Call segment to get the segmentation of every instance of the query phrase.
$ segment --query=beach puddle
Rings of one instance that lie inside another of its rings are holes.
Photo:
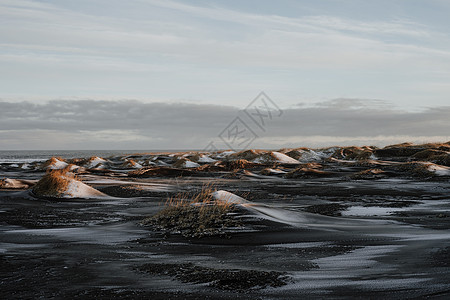
[[[405,209],[403,208],[381,207],[377,206],[366,207],[364,206],[352,206],[341,212],[342,216],[387,216],[399,211],[405,211]]]

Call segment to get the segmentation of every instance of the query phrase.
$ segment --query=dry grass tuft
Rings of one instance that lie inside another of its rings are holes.
[[[305,152],[307,152],[310,150],[307,148],[298,148],[286,152],[285,154],[290,157],[297,160],[301,158]]]
[[[332,175],[332,173],[325,171],[319,170],[314,168],[300,167],[289,172],[284,176],[287,178],[307,178],[322,177],[326,177]]]
[[[358,161],[362,160],[366,160],[370,158],[373,154],[373,152],[369,150],[362,150],[364,151],[355,152],[347,156],[346,155],[346,159],[353,160],[358,160]]]
[[[198,162],[201,157],[202,157],[200,153],[193,153],[195,154],[191,154],[186,157],[188,159],[191,161],[196,162]]]
[[[368,146],[359,147],[355,146],[351,146],[347,147],[337,148],[331,156],[332,157],[340,159],[357,160],[362,160],[369,159],[373,153],[373,151],[372,147]]]
[[[427,156],[427,152],[419,154],[421,152],[427,150],[450,151],[450,146],[446,143],[431,143],[415,145],[410,143],[405,143],[401,144],[387,146],[381,149],[377,149],[374,151],[377,156],[387,157],[400,157],[413,156],[417,154],[420,156]]]
[[[202,165],[199,167],[195,168],[196,171],[203,172],[214,172],[221,171],[225,170],[223,163],[220,161],[216,162]]]
[[[275,166],[271,168],[266,168],[262,170],[261,170],[260,174],[263,175],[282,175],[284,171],[280,169],[279,169]]]
[[[229,157],[230,159],[245,160],[253,160],[260,156],[261,154],[265,152],[266,151],[260,150],[256,150],[252,149],[250,150],[246,150],[231,154]]]
[[[433,157],[431,161],[437,164],[445,166],[450,166],[450,154],[444,154],[440,155],[437,155]]]
[[[437,164],[446,166],[450,166],[450,153],[446,151],[430,149],[428,149],[419,152],[415,154],[410,158],[414,160],[419,160],[423,161],[432,162]]]
[[[237,159],[239,160],[225,161],[223,162],[225,170],[232,171],[242,169],[251,168],[256,166],[257,164],[251,162],[245,159]]]
[[[235,204],[224,201],[218,201],[213,198],[212,194],[215,190],[210,183],[202,187],[202,190],[196,194],[182,193],[167,199],[162,210],[155,215],[142,221],[143,225],[153,225],[165,231],[172,233],[180,233],[186,237],[199,237],[218,235],[225,235],[225,228],[236,227],[240,224],[228,214],[235,210]]]
[[[72,158],[68,160],[67,159],[67,163],[75,165],[81,165],[85,163],[86,161],[86,159],[84,158]]]
[[[439,155],[445,155],[449,154],[445,151],[432,149],[428,149],[421,151],[414,154],[411,158],[415,160],[419,160],[432,161],[434,157],[438,156]]]
[[[395,166],[395,167],[398,171],[405,172],[410,176],[415,177],[425,178],[432,177],[436,174],[435,173],[429,170],[430,165],[434,165],[430,163],[414,162],[408,162],[406,163],[402,163]]]
[[[369,169],[358,172],[349,177],[352,179],[374,179],[379,178],[384,176],[385,171],[378,169],[374,168],[376,169]]]
[[[128,159],[121,164],[121,168],[134,168],[139,167],[139,164],[134,160],[130,158],[131,159]]]
[[[395,144],[389,145],[384,148],[392,148],[405,147],[409,147],[414,145],[415,144],[408,142],[404,142],[406,143]]]
[[[192,162],[192,161],[184,157],[183,157],[179,159],[174,163],[173,163],[172,167],[175,168],[184,168],[186,163]]]
[[[317,169],[321,169],[324,167],[320,164],[315,162],[309,162],[311,163],[306,163],[302,164],[299,166],[297,167],[300,168]]]
[[[186,169],[167,167],[150,167],[145,167],[131,171],[127,173],[129,177],[145,178],[150,177],[169,177],[190,176],[196,174],[196,170],[194,168],[188,169],[184,168]]]
[[[66,193],[69,183],[73,180],[79,180],[73,173],[69,172],[69,168],[68,167],[58,170],[49,170],[36,184],[33,188],[33,193],[37,195],[57,197],[61,196],[65,191]]]

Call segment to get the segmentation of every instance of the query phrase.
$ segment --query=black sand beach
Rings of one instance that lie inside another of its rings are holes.
[[[196,153],[175,153],[123,155],[85,160],[55,159],[46,163],[1,163],[0,177],[19,181],[3,181],[0,193],[0,298],[5,299],[88,299],[107,298],[130,299],[259,299],[340,298],[393,298],[400,299],[421,298],[442,299],[450,297],[450,176],[448,165],[449,143],[434,145],[398,145],[380,149],[373,147],[364,148],[338,147],[323,149],[286,149],[276,152],[260,151],[228,152],[200,155]],[[211,186],[213,190],[230,192],[233,198],[240,201],[227,216],[237,221],[233,226],[220,228],[212,234],[191,236],[189,232],[142,222],[164,209],[167,198],[198,193],[206,186]],[[80,186],[75,190],[43,195],[35,184],[48,170],[65,168],[76,174],[76,179],[104,196],[95,196]],[[284,155],[298,162],[288,161]]]

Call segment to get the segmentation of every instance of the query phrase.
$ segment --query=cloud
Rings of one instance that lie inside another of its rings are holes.
[[[0,101],[0,149],[151,149],[202,149],[211,141],[221,142],[217,136],[237,115],[259,136],[252,146],[262,148],[274,148],[288,146],[322,146],[336,144],[387,144],[391,142],[420,141],[437,139],[443,141],[450,140],[448,130],[450,126],[450,106],[429,108],[419,112],[409,112],[393,109],[386,103],[374,100],[356,99],[336,99],[331,101],[285,109],[281,117],[268,120],[265,131],[261,130],[236,107],[214,105],[182,103],[149,103],[133,100],[92,100],[50,101],[41,103]],[[218,144],[221,148],[226,146]]]
[[[3,46],[7,46],[12,52],[20,52],[24,49],[34,49],[35,58],[41,56],[45,64],[47,56],[53,56],[52,52],[39,50],[45,48],[61,54],[71,55],[78,61],[88,60],[92,57],[108,57],[119,61],[131,56],[138,58],[150,57],[154,60],[166,57],[179,61],[186,61],[204,64],[239,65],[292,68],[332,67],[345,68],[367,66],[376,67],[382,62],[386,67],[396,63],[408,68],[413,61],[430,59],[435,63],[448,61],[450,54],[447,50],[424,46],[424,38],[447,40],[446,35],[442,36],[422,24],[404,20],[360,21],[325,15],[301,16],[295,18],[277,15],[260,15],[214,6],[196,6],[173,1],[136,1],[129,15],[117,16],[103,14],[95,10],[88,12],[66,8],[62,5],[38,4],[34,2],[19,0],[17,4],[6,1],[0,2],[1,18],[11,21],[0,30]],[[235,30],[230,32],[214,22],[218,20],[232,24]],[[167,20],[157,15],[162,10],[162,15],[180,17]],[[402,37],[416,39],[400,42]],[[137,16],[139,10],[149,12]],[[392,35],[400,37],[393,42]],[[195,15],[201,19],[194,21]]]
[[[449,73],[444,71],[450,69],[450,56],[447,28],[407,14],[402,18],[389,14],[373,13],[372,18],[363,18],[355,7],[350,18],[344,3],[331,3],[328,10],[320,9],[324,5],[315,3],[291,3],[292,11],[267,1],[260,6],[271,8],[266,12],[246,9],[246,4],[215,1],[195,4],[179,1],[136,0],[132,1],[50,1],[0,0],[0,18],[3,22],[0,28],[0,88],[3,96],[88,96],[153,97],[159,99],[200,99],[212,103],[226,99],[236,105],[256,90],[270,90],[293,103],[298,96],[329,99],[342,96],[394,99],[403,105],[420,106],[423,96],[436,105],[445,103],[448,92]],[[366,9],[368,4],[361,4],[359,9]]]

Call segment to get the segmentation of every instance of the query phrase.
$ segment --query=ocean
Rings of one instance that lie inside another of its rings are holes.
[[[5,151],[0,151],[0,163],[14,163],[40,161],[44,161],[54,156],[59,157],[66,159],[75,158],[88,158],[92,156],[106,157],[120,155],[124,155],[136,153],[164,152],[177,152],[183,150],[113,150],[29,150],[7,151],[3,150]]]

